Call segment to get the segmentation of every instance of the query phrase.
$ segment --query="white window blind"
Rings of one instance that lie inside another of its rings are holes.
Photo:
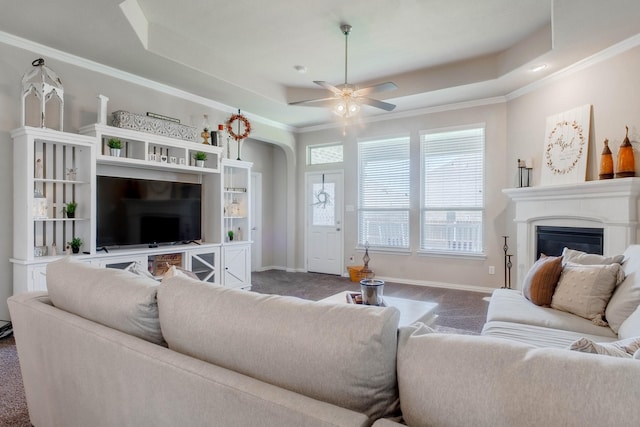
[[[381,140],[358,142],[358,244],[363,246],[367,243],[372,247],[400,249],[408,249],[410,244],[409,237],[409,219],[410,197],[409,152],[410,142],[409,137],[401,137]]]
[[[485,142],[484,127],[421,134],[422,168],[421,250],[433,252],[479,254],[483,253],[484,247],[483,235],[484,229],[484,148]]]

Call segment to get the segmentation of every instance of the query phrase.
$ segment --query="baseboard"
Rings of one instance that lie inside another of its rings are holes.
[[[376,276],[376,279],[384,280],[386,282],[398,283],[419,286],[432,287],[450,289],[468,291],[491,294],[496,288],[480,286],[468,285],[451,283],[427,281],[422,281],[392,277]]]
[[[421,281],[401,278],[382,276],[376,276],[376,278],[387,282],[420,286],[441,288],[459,290],[468,291],[491,294],[496,288],[480,286],[469,285],[428,281]],[[308,271],[304,269],[293,269],[280,266],[271,266],[267,267],[263,267],[256,271],[278,270],[293,273],[308,273]],[[349,274],[345,272],[340,276],[343,277],[348,278]]]

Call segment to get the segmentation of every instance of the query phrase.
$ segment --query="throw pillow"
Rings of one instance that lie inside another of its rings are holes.
[[[619,255],[608,257],[596,254],[592,254],[581,251],[571,249],[564,247],[562,255],[564,264],[570,263],[586,265],[595,265],[593,264],[605,265],[617,263],[618,264],[622,264],[625,255]]]
[[[172,277],[179,276],[188,277],[199,281],[200,280],[196,274],[188,270],[172,265],[164,274],[162,278],[162,280]]]
[[[131,264],[123,270],[128,271],[129,271],[137,275],[149,278],[155,280],[155,277],[145,268],[138,262],[137,261],[132,263]]]
[[[562,257],[553,257],[542,254],[536,263],[532,266],[524,280],[523,285],[523,295],[534,304],[541,306],[550,306],[554,292],[562,271]]]
[[[618,357],[635,358],[635,354],[640,350],[640,337],[637,337],[629,339],[606,343],[597,343],[590,339],[586,338],[581,338],[572,343],[569,348],[571,350],[587,353],[606,355]]]
[[[563,270],[554,293],[551,304],[551,308],[571,313],[592,320],[602,318],[606,307],[616,285],[620,268],[620,264],[600,265],[582,265],[570,263],[564,266]]]

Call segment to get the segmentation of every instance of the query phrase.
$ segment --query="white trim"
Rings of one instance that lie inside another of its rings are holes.
[[[427,281],[407,279],[381,276],[376,276],[376,279],[384,280],[385,282],[418,286],[419,286],[450,289],[485,293],[491,294],[496,288],[488,287],[450,283]]]
[[[236,108],[221,103],[201,96],[124,71],[77,56],[22,38],[0,31],[0,42],[12,46],[23,49],[88,70],[144,87],[178,98],[225,112],[232,113],[238,112]],[[294,128],[279,122],[249,113],[242,113],[250,120],[290,132],[294,132]]]
[[[503,103],[507,101],[506,96],[498,96],[496,97],[486,98],[436,106],[427,107],[393,113],[384,113],[386,114],[367,117],[361,116],[359,123],[370,123],[407,118],[428,114],[433,114],[437,113],[478,107]],[[344,127],[344,122],[334,122],[323,124],[297,128],[293,131],[296,133],[304,133],[337,128]]]

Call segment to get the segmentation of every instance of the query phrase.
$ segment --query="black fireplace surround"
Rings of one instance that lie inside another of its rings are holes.
[[[603,228],[564,227],[550,226],[536,226],[536,260],[543,253],[548,256],[557,256],[561,255],[564,247],[589,253],[598,254],[603,255]]]

